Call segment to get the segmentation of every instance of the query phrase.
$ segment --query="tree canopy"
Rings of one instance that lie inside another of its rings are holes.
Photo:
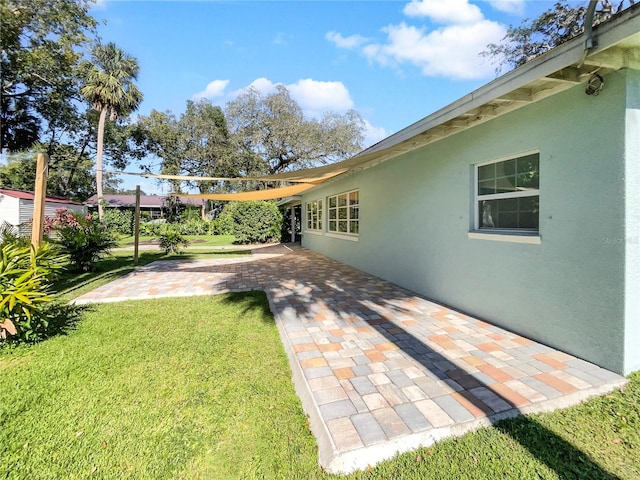
[[[285,86],[278,85],[275,92],[264,95],[252,87],[227,105],[226,115],[231,131],[245,147],[261,158],[268,172],[273,173],[312,167],[345,159],[362,149],[364,123],[357,111],[351,110],[343,115],[335,113],[327,113],[319,120],[305,118],[299,105],[290,95]]]
[[[0,16],[2,20],[0,68],[1,72],[0,133],[0,148],[15,151],[28,148],[38,141],[43,130],[56,124],[58,119],[67,115],[75,108],[77,77],[75,68],[94,31],[97,22],[88,14],[90,0],[0,0]]]
[[[95,192],[95,178],[92,171],[93,161],[88,155],[82,155],[78,159],[76,150],[66,145],[56,145],[55,151],[50,158],[48,173],[47,190],[48,195],[60,196],[83,202]],[[29,151],[10,154],[6,165],[0,165],[0,187],[28,191],[33,191],[35,185],[36,155]],[[114,190],[118,189],[119,180],[114,177],[106,177],[105,182],[105,189]],[[37,144],[33,146],[39,150],[43,150],[42,145]]]
[[[161,170],[163,174],[217,177],[234,177],[265,173],[261,159],[246,149],[230,134],[224,114],[221,108],[204,99],[199,101],[187,101],[186,110],[178,119],[172,112],[160,112],[153,110],[150,115],[139,119],[140,125],[147,133],[147,149],[161,159]],[[203,193],[226,191],[230,187],[223,182],[190,182]],[[180,182],[174,182],[174,187],[179,191]]]
[[[520,66],[542,54],[580,34],[584,31],[584,22],[588,2],[573,7],[568,4],[566,0],[559,0],[552,7],[533,19],[525,19],[521,25],[509,27],[505,36],[500,44],[489,44],[486,51],[481,54],[496,61],[498,72],[505,66],[515,68]],[[633,4],[633,0],[618,0],[614,2],[607,0],[600,0],[596,9],[593,21],[594,25],[604,22],[625,8],[626,3]]]

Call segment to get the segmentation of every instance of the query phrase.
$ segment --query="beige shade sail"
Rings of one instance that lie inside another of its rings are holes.
[[[175,180],[196,181],[254,181],[304,183],[313,184],[319,184],[331,178],[347,171],[347,167],[339,167],[337,163],[321,167],[263,176],[221,177],[210,177],[196,176],[176,175],[115,171],[109,173],[117,174],[132,175],[148,178],[169,179]]]
[[[181,194],[179,196],[225,201],[262,200],[277,199],[297,195],[315,186],[323,183],[335,177],[353,170],[361,169],[367,165],[382,161],[409,150],[404,143],[390,148],[381,148],[377,144],[349,159],[336,163],[318,167],[270,175],[250,177],[207,177],[176,175],[171,175],[131,172],[109,172],[116,174],[134,175],[149,178],[170,179],[190,181],[229,181],[233,182],[248,181],[281,182],[297,183],[297,185],[271,189],[246,192],[214,194]]]
[[[269,200],[291,196],[299,194],[306,190],[310,189],[314,184],[303,183],[292,186],[263,190],[233,193],[213,194],[180,194],[180,197],[197,198],[210,200],[229,201]]]

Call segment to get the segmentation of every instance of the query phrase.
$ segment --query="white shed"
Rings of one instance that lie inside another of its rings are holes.
[[[0,189],[0,225],[6,222],[21,229],[21,234],[31,234],[30,226],[26,226],[32,220],[34,207],[34,193],[25,191],[6,189]],[[45,210],[45,216],[50,217],[55,216],[56,209],[65,208],[72,212],[86,214],[88,208],[81,203],[61,197],[46,197]]]

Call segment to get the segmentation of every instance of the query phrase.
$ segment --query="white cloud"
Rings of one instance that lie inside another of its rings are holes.
[[[489,0],[489,2],[494,9],[504,12],[517,15],[521,15],[524,13],[525,5],[525,0]]]
[[[204,99],[211,99],[223,96],[225,90],[229,83],[229,80],[214,80],[208,84],[204,90],[193,95],[193,100]]]
[[[247,86],[230,93],[228,96],[229,99],[234,99],[234,98],[252,88],[259,92],[259,93],[263,95],[267,95],[275,92],[277,84],[264,77],[260,77],[253,81]]]
[[[352,108],[354,104],[346,87],[340,82],[322,81],[318,81],[310,79],[302,79],[297,82],[286,86],[290,93],[292,98],[299,104],[306,116],[317,118],[321,117],[323,113],[328,111],[340,113],[343,113]]]
[[[353,35],[346,37],[339,33],[334,31],[329,31],[325,36],[326,39],[333,43],[340,48],[351,49],[359,47],[370,40],[360,35]]]
[[[467,0],[413,0],[402,9],[405,14],[410,17],[427,17],[436,22],[447,24],[466,24],[475,23],[483,20],[483,15],[480,9],[477,5],[470,4]]]
[[[368,120],[364,120],[365,127],[363,144],[365,149],[377,143],[387,137],[388,135],[387,131],[382,127],[376,127],[371,124]]]
[[[291,84],[285,85],[291,96],[298,104],[301,108],[305,116],[309,118],[320,118],[324,113],[329,112],[343,113],[355,106],[348,90],[342,82],[320,81],[309,79],[301,79],[296,82]],[[257,90],[261,95],[266,95],[276,92],[276,85],[283,85],[280,83],[275,83],[266,78],[262,77],[253,81],[246,87],[235,91],[228,95],[230,100],[245,92],[250,88]]]
[[[272,43],[275,45],[281,45],[286,46],[293,37],[290,35],[285,33],[279,32],[278,32],[275,37]]]
[[[388,26],[381,30],[386,34],[386,40],[376,42],[365,40],[350,43],[345,40],[352,38],[364,39],[357,35],[346,38],[335,32],[331,32],[325,36],[339,47],[347,45],[351,48],[358,48],[361,54],[373,62],[384,66],[400,68],[408,64],[419,68],[425,76],[434,76],[465,80],[491,77],[494,73],[493,66],[483,60],[479,54],[485,50],[487,44],[500,42],[506,33],[506,26],[494,21],[486,19],[477,5],[472,4],[467,0],[413,0],[404,7],[404,14],[410,17],[424,17],[445,24],[437,28],[430,28],[425,24],[410,24],[406,21]],[[495,7],[514,9],[525,0],[494,0]]]
[[[387,43],[382,45],[376,44],[369,45],[362,51],[369,59],[384,65],[399,65],[408,63],[420,68],[425,76],[444,76],[459,79],[470,79],[483,78],[492,74],[493,69],[491,65],[482,62],[479,53],[484,50],[487,44],[499,41],[506,33],[504,26],[492,21],[485,20],[471,25],[455,25],[428,32],[423,29],[405,24],[387,26],[384,30],[387,34]]]

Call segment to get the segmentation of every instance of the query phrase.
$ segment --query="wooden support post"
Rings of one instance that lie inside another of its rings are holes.
[[[44,224],[44,216],[46,197],[47,172],[49,159],[47,154],[39,153],[37,156],[36,177],[35,182],[34,199],[31,243],[36,250],[42,245]]]
[[[136,187],[136,198],[134,216],[134,265],[138,265],[139,247],[139,236],[140,214],[140,187],[138,184]]]

